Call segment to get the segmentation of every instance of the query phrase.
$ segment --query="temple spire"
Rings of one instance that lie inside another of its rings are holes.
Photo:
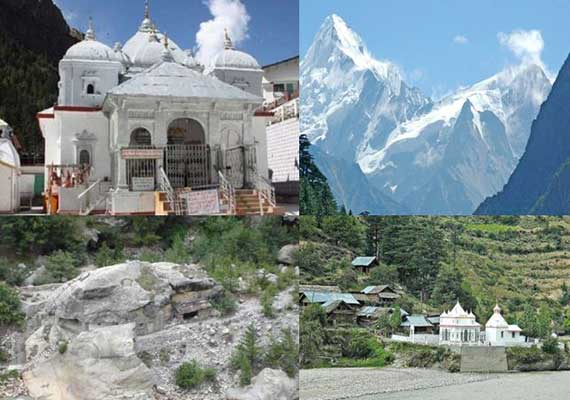
[[[146,19],[150,19],[150,4],[149,0],[145,0],[145,7],[144,18]]]
[[[172,62],[173,60],[172,54],[171,53],[169,49],[169,42],[167,33],[165,31],[164,36],[164,49],[162,55],[162,60],[166,62]]]
[[[94,40],[96,39],[94,30],[93,25],[93,21],[92,17],[89,17],[89,23],[88,28],[85,35],[85,40]]]
[[[150,15],[150,4],[149,0],[145,0],[145,5],[144,18],[139,29],[139,31],[144,32],[149,32],[154,28],[154,24],[152,22]]]
[[[224,41],[224,46],[226,50],[231,49],[233,49],[233,43],[230,37],[227,29],[224,29],[225,40]]]

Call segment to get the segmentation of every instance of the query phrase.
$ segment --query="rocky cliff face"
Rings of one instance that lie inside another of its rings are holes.
[[[78,41],[77,40],[58,7],[50,0],[0,0],[0,30],[7,38],[12,40],[24,48],[45,56],[54,66],[62,58],[68,48]]]
[[[23,144],[23,152],[36,156],[44,153],[43,140],[36,118],[38,112],[53,105],[57,101],[59,75],[58,74],[58,63],[69,47],[78,41],[81,35],[76,31],[70,29],[57,6],[50,0],[0,0],[0,61],[0,117],[11,125]]]
[[[230,366],[230,358],[246,327],[254,322],[261,344],[268,343],[271,337],[277,337],[285,327],[291,329],[297,338],[298,312],[294,298],[295,289],[291,287],[275,296],[272,307],[279,318],[270,318],[264,315],[258,298],[247,295],[242,296],[234,314],[223,316],[211,305],[222,297],[223,288],[198,265],[185,265],[134,261],[85,272],[67,283],[19,288],[26,317],[25,332],[15,331],[0,340],[23,377],[22,388],[9,389],[8,394],[28,394],[33,398],[48,398],[54,400],[108,400],[131,399],[180,400],[190,398],[219,400],[229,388],[238,386],[237,374]],[[245,399],[250,391],[268,394],[263,399],[282,398],[274,393],[288,393],[285,399],[293,398],[296,386],[280,371],[265,371],[250,388],[234,391],[235,399]],[[179,389],[174,382],[174,371],[182,364],[191,360],[217,369],[216,382],[187,391]],[[294,250],[291,246],[282,249],[279,258],[286,262]],[[238,284],[245,294],[249,290],[245,281],[239,279]],[[272,280],[271,275],[259,270],[259,275]]]
[[[482,215],[523,214],[546,212],[550,214],[564,214],[568,208],[568,194],[570,190],[568,181],[560,178],[568,175],[565,164],[570,158],[570,56],[560,71],[549,96],[540,109],[538,116],[532,125],[531,134],[524,154],[503,190],[496,195],[487,199],[478,207],[476,214]]]

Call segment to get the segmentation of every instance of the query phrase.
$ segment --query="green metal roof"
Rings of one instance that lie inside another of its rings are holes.
[[[370,266],[376,259],[376,257],[357,257],[352,261],[352,265],[355,266]]]
[[[417,328],[418,327],[433,327],[433,325],[428,321],[424,315],[416,314],[414,314],[407,317],[405,322],[402,323],[401,326],[406,327],[412,326],[412,325]]]
[[[352,294],[346,293],[323,292],[303,291],[302,293],[305,295],[309,302],[314,303],[325,303],[331,301],[341,300],[349,304],[359,305],[360,303],[356,300]]]

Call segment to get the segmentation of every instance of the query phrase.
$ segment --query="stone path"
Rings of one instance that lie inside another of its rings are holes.
[[[303,400],[421,400],[539,400],[570,399],[570,371],[556,372],[491,374],[451,374],[443,371],[424,369],[370,369],[325,369],[303,370],[300,375],[300,393]]]

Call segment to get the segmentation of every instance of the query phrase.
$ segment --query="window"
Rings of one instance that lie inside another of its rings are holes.
[[[93,84],[88,84],[87,87],[87,94],[93,94],[95,93],[95,89]]]
[[[152,142],[152,140],[151,133],[147,130],[143,128],[137,128],[131,133],[130,142],[130,146],[150,146]]]
[[[504,338],[504,331],[501,331],[501,338]]]
[[[90,154],[88,150],[81,150],[79,154],[79,164],[84,165],[90,165]]]
[[[514,340],[515,336],[515,332],[512,332],[512,337]]]
[[[285,85],[283,84],[274,84],[273,88],[274,90],[274,92],[285,92]]]

